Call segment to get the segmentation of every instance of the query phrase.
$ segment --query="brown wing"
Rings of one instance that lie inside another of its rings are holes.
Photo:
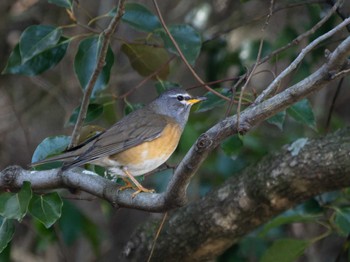
[[[161,115],[157,115],[152,111],[144,108],[130,114],[114,125],[85,146],[84,147],[86,151],[73,161],[65,163],[63,169],[67,169],[75,166],[79,166],[92,161],[108,156],[119,153],[132,147],[140,144],[145,141],[151,141],[159,136],[162,132],[166,125],[167,121],[166,117]]]

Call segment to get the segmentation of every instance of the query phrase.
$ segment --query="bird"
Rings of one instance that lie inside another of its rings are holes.
[[[107,169],[110,174],[117,177],[121,177],[126,183],[123,189],[132,187],[135,191],[131,196],[134,197],[141,192],[154,192],[154,190],[143,187],[134,177],[143,175],[152,171],[166,162],[176,149],[188,119],[191,107],[196,104],[207,99],[206,97],[192,96],[185,90],[180,88],[173,88],[164,92],[157,98],[145,106],[128,114],[109,128],[88,140],[84,143],[73,148],[59,155],[55,156],[33,163],[32,166],[59,161],[64,163],[61,169],[62,172],[75,167],[81,166],[88,163],[101,166]]]

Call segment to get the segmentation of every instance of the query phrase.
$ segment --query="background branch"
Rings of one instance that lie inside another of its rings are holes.
[[[242,172],[233,176],[220,187],[214,190],[198,201],[190,204],[171,213],[159,237],[152,257],[153,261],[209,261],[221,254],[229,247],[238,241],[241,237],[250,232],[282,212],[308,199],[321,193],[339,189],[350,186],[350,164],[348,157],[350,150],[350,127],[320,139],[301,139],[273,154],[265,157],[256,165],[246,169]],[[142,226],[131,238],[125,247],[123,258],[119,258],[119,261],[139,261],[150,252],[150,244],[154,236],[153,231],[148,228],[153,228],[152,221]]]

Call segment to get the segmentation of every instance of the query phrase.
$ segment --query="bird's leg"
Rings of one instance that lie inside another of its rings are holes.
[[[137,190],[137,189],[130,181],[130,180],[125,177],[121,177],[125,184],[125,185],[120,187],[119,189],[120,191],[123,190],[130,188],[135,189],[133,190]]]
[[[148,189],[142,186],[126,168],[121,169],[123,170],[123,171],[126,175],[134,184],[137,188],[136,193],[135,191],[132,195],[132,199],[133,198],[138,194],[142,192],[151,193],[155,192],[154,191],[154,189]],[[130,185],[125,185],[130,187]],[[131,186],[133,189],[134,187],[131,185]],[[129,184],[131,184],[130,182],[129,182],[128,180]],[[124,188],[125,190],[125,187]]]

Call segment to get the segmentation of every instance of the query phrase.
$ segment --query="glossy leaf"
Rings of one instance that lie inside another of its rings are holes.
[[[69,38],[61,37],[59,41],[55,46],[48,49],[32,57],[28,61],[23,62],[21,57],[19,44],[16,45],[14,49],[11,53],[5,68],[2,72],[2,74],[20,74],[30,76],[38,75],[51,68],[55,66],[61,61],[65,54],[69,44]]]
[[[136,3],[126,3],[125,6],[125,12],[122,18],[122,21],[128,24],[135,29],[138,30],[146,32],[151,32],[157,29],[162,28],[161,24],[157,16],[153,14],[150,10],[143,5]],[[113,11],[109,13],[109,15],[114,16],[116,9],[113,10]]]
[[[279,112],[273,116],[268,119],[267,122],[271,124],[276,126],[277,127],[282,131],[283,129],[283,125],[285,121],[286,111],[282,111],[280,112]]]
[[[5,218],[11,219],[15,219],[19,221],[21,221],[26,214],[28,209],[29,202],[32,196],[32,191],[29,182],[24,182],[22,187],[21,190],[17,193],[10,193],[8,192],[0,194],[0,215],[4,217]]]
[[[31,202],[30,201],[29,210],[30,214],[41,222],[47,228],[51,227],[60,217],[61,216],[63,203],[58,193],[54,192],[55,193],[51,193],[43,195],[34,195]]]
[[[348,236],[350,233],[350,208],[346,207],[348,208],[342,208],[337,210],[334,222],[340,231],[340,233],[344,236]]]
[[[297,121],[308,126],[313,129],[316,130],[316,124],[314,115],[310,103],[307,99],[303,99],[287,109],[287,112],[289,116],[290,116]]]
[[[216,107],[224,105],[227,102],[215,94],[211,92],[207,92],[207,93],[203,95],[208,99],[202,102],[201,102],[197,110],[197,112],[205,112],[211,110]],[[219,93],[227,97],[233,96],[229,89],[216,89]]]
[[[224,151],[226,155],[231,156],[237,154],[240,150],[243,145],[243,141],[242,140],[238,135],[234,135],[224,141],[221,145],[222,150]]]
[[[49,137],[44,139],[36,148],[32,157],[32,163],[42,160],[48,157],[62,152],[66,149],[70,142],[70,137],[68,136],[52,136],[54,137]]]
[[[103,105],[95,103],[90,103],[92,104],[89,104],[85,121],[86,124],[95,120],[103,114],[104,109]],[[76,107],[78,108],[75,108],[67,123],[67,125],[73,125],[76,123],[80,109],[80,107]]]
[[[280,239],[275,241],[271,247],[266,251],[261,260],[261,262],[293,262],[303,254],[306,248],[307,248],[313,243],[310,241],[305,240],[289,239]]]
[[[97,65],[98,60],[102,43],[102,37],[95,36],[84,39],[80,42],[77,53],[75,57],[74,66],[75,72],[82,88],[85,89]],[[114,62],[114,56],[112,51],[109,47],[108,49],[105,64],[97,80],[92,93],[92,98],[94,98],[98,93],[102,91],[106,88],[110,78],[110,72]]]
[[[62,7],[70,9],[72,8],[72,0],[48,0],[48,2],[56,5]]]
[[[61,37],[62,30],[53,26],[45,25],[34,25],[27,28],[22,34],[19,42],[19,46],[21,58],[21,62],[22,64],[29,60],[35,56],[57,45]]]
[[[11,219],[0,217],[0,252],[2,252],[6,247],[11,240],[14,234],[15,230],[14,221]]]
[[[123,44],[121,48],[122,52],[126,54],[133,68],[142,76],[146,77],[157,71],[161,69],[157,74],[152,77],[152,79],[163,79],[163,80],[167,78],[169,74],[169,65],[165,63],[169,60],[168,52],[163,48],[142,44]]]
[[[176,25],[172,26],[169,26],[169,30],[171,34],[179,46],[180,49],[188,62],[193,65],[199,55],[201,48],[202,42],[200,34],[192,27],[189,25]],[[178,54],[176,49],[168,35],[164,31],[160,31],[160,34],[164,42],[165,47],[172,53]]]

